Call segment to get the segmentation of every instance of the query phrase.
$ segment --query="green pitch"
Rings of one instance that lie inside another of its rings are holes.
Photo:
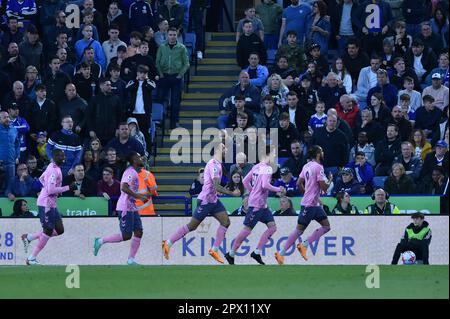
[[[80,266],[80,289],[66,289],[66,279],[69,274],[65,272],[65,267],[60,266],[8,267],[0,267],[0,298],[202,298],[224,298],[228,299],[245,298],[352,298],[449,298],[449,266],[380,266],[380,289],[368,289],[365,284],[368,274],[365,266],[236,266],[219,266]]]

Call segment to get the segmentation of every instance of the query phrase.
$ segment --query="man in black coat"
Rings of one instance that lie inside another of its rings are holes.
[[[352,79],[353,85],[356,85],[361,69],[365,67],[370,65],[370,60],[367,54],[361,51],[357,38],[350,38],[347,44],[347,52],[344,54],[343,59],[344,64],[350,74]]]
[[[91,138],[98,137],[103,145],[106,145],[115,135],[116,130],[120,122],[125,120],[124,110],[117,95],[112,94],[112,90],[111,81],[106,78],[102,78],[99,83],[100,92],[90,100],[87,110],[87,130]]]
[[[387,127],[386,132],[386,138],[381,141],[376,145],[375,152],[375,160],[377,164],[375,171],[377,176],[386,176],[391,169],[393,161],[397,159],[401,154],[401,141],[399,135],[399,128],[394,124],[390,123]]]
[[[294,124],[290,123],[290,118],[288,113],[284,112],[279,115],[278,141],[278,157],[289,157],[291,153],[290,149],[292,140],[299,140],[300,136],[298,131]]]
[[[267,52],[264,43],[259,36],[253,33],[253,28],[251,20],[245,20],[243,24],[243,30],[244,32],[239,39],[236,49],[236,53],[237,63],[242,69],[247,68],[249,64],[248,60],[250,53],[254,52],[258,53],[260,60],[260,65],[266,65],[267,57]]]
[[[73,120],[74,132],[82,136],[82,131],[85,130],[86,122],[86,116],[87,102],[77,94],[77,91],[75,85],[71,83],[66,85],[65,92],[65,96],[61,100],[57,102],[58,119],[58,124],[63,118],[63,117],[68,115],[72,117]]]
[[[58,101],[64,97],[64,92],[67,84],[71,82],[70,77],[65,73],[60,70],[60,59],[56,56],[52,56],[49,61],[49,66],[51,71],[44,77],[43,82],[47,88],[48,98],[53,101]]]
[[[156,83],[148,78],[149,68],[144,65],[139,65],[137,68],[137,78],[127,83],[126,90],[128,99],[127,116],[131,116],[137,119],[140,129],[145,136],[147,147],[151,146],[151,141],[149,132],[152,110],[152,90],[156,88]]]
[[[291,156],[283,163],[282,168],[285,167],[289,168],[290,172],[294,175],[292,176],[298,177],[303,167],[306,162],[305,158],[303,157],[302,146],[301,142],[298,140],[292,140],[291,143]]]
[[[29,111],[29,117],[28,122],[30,126],[30,136],[32,141],[36,142],[38,137],[38,132],[44,132],[48,137],[52,135],[53,132],[57,130],[57,125],[58,121],[55,103],[51,100],[47,98],[47,93],[46,86],[42,84],[36,85],[36,99],[31,103]]]
[[[391,123],[396,124],[399,129],[399,133],[401,141],[408,141],[412,132],[412,125],[410,121],[404,118],[404,116],[402,110],[400,106],[397,105],[392,108],[391,115],[392,117],[389,123]]]
[[[313,144],[321,146],[323,150],[324,154],[323,166],[326,171],[332,171],[332,174],[336,172],[338,167],[342,167],[347,164],[349,156],[349,150],[347,137],[345,135],[341,130],[337,128],[337,116],[331,113],[327,118],[326,125],[313,131]]]
[[[70,190],[63,193],[63,197],[78,197],[82,199],[86,197],[91,197],[96,196],[96,181],[92,180],[90,177],[86,176],[83,164],[77,164],[74,168],[74,174],[66,176],[63,180],[63,185],[69,185],[75,182],[77,189],[74,191]]]

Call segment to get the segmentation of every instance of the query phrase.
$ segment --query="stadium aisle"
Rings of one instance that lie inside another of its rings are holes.
[[[206,49],[203,60],[198,63],[197,75],[193,75],[195,67],[191,66],[191,80],[189,86],[189,93],[183,93],[180,114],[180,126],[187,129],[191,136],[191,147],[193,135],[197,136],[201,133],[193,130],[193,120],[201,120],[201,126],[202,130],[209,127],[217,127],[218,107],[218,100],[225,90],[236,83],[240,69],[236,64],[235,54],[236,50],[235,33],[212,33],[211,40],[206,42]],[[199,168],[203,167],[205,163],[182,163],[175,166],[170,159],[170,149],[178,140],[170,141],[170,130],[164,131],[163,146],[159,146],[155,166],[150,169],[154,174],[158,184],[158,192],[160,196],[184,196],[188,195],[189,188]],[[184,204],[167,203],[154,205],[159,213],[184,214]],[[199,153],[202,149],[194,149],[189,153]],[[202,141],[202,146],[206,145],[209,141]],[[189,154],[191,161],[193,156]]]

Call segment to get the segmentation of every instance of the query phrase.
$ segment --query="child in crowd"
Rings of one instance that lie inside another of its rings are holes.
[[[401,107],[404,118],[410,121],[413,126],[414,126],[416,116],[415,114],[415,110],[412,109],[410,103],[410,97],[408,94],[404,93],[399,97],[400,101],[400,107]]]
[[[403,85],[405,89],[398,92],[398,103],[400,106],[401,102],[400,97],[404,94],[408,94],[410,98],[410,102],[409,106],[414,113],[422,104],[422,98],[420,92],[414,90],[415,82],[414,84],[414,79],[411,77],[407,76],[404,80],[404,84]]]
[[[316,128],[319,128],[324,126],[326,122],[328,116],[324,113],[325,109],[325,103],[322,101],[318,101],[315,108],[316,114],[312,115],[308,123],[308,129],[311,133],[312,134]]]

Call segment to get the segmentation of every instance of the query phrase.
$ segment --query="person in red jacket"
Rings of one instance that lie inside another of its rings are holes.
[[[339,102],[337,103],[335,108],[340,119],[345,120],[349,125],[353,130],[356,126],[356,122],[357,118],[360,118],[360,111],[358,105],[349,95],[345,94],[343,95],[342,95]]]

